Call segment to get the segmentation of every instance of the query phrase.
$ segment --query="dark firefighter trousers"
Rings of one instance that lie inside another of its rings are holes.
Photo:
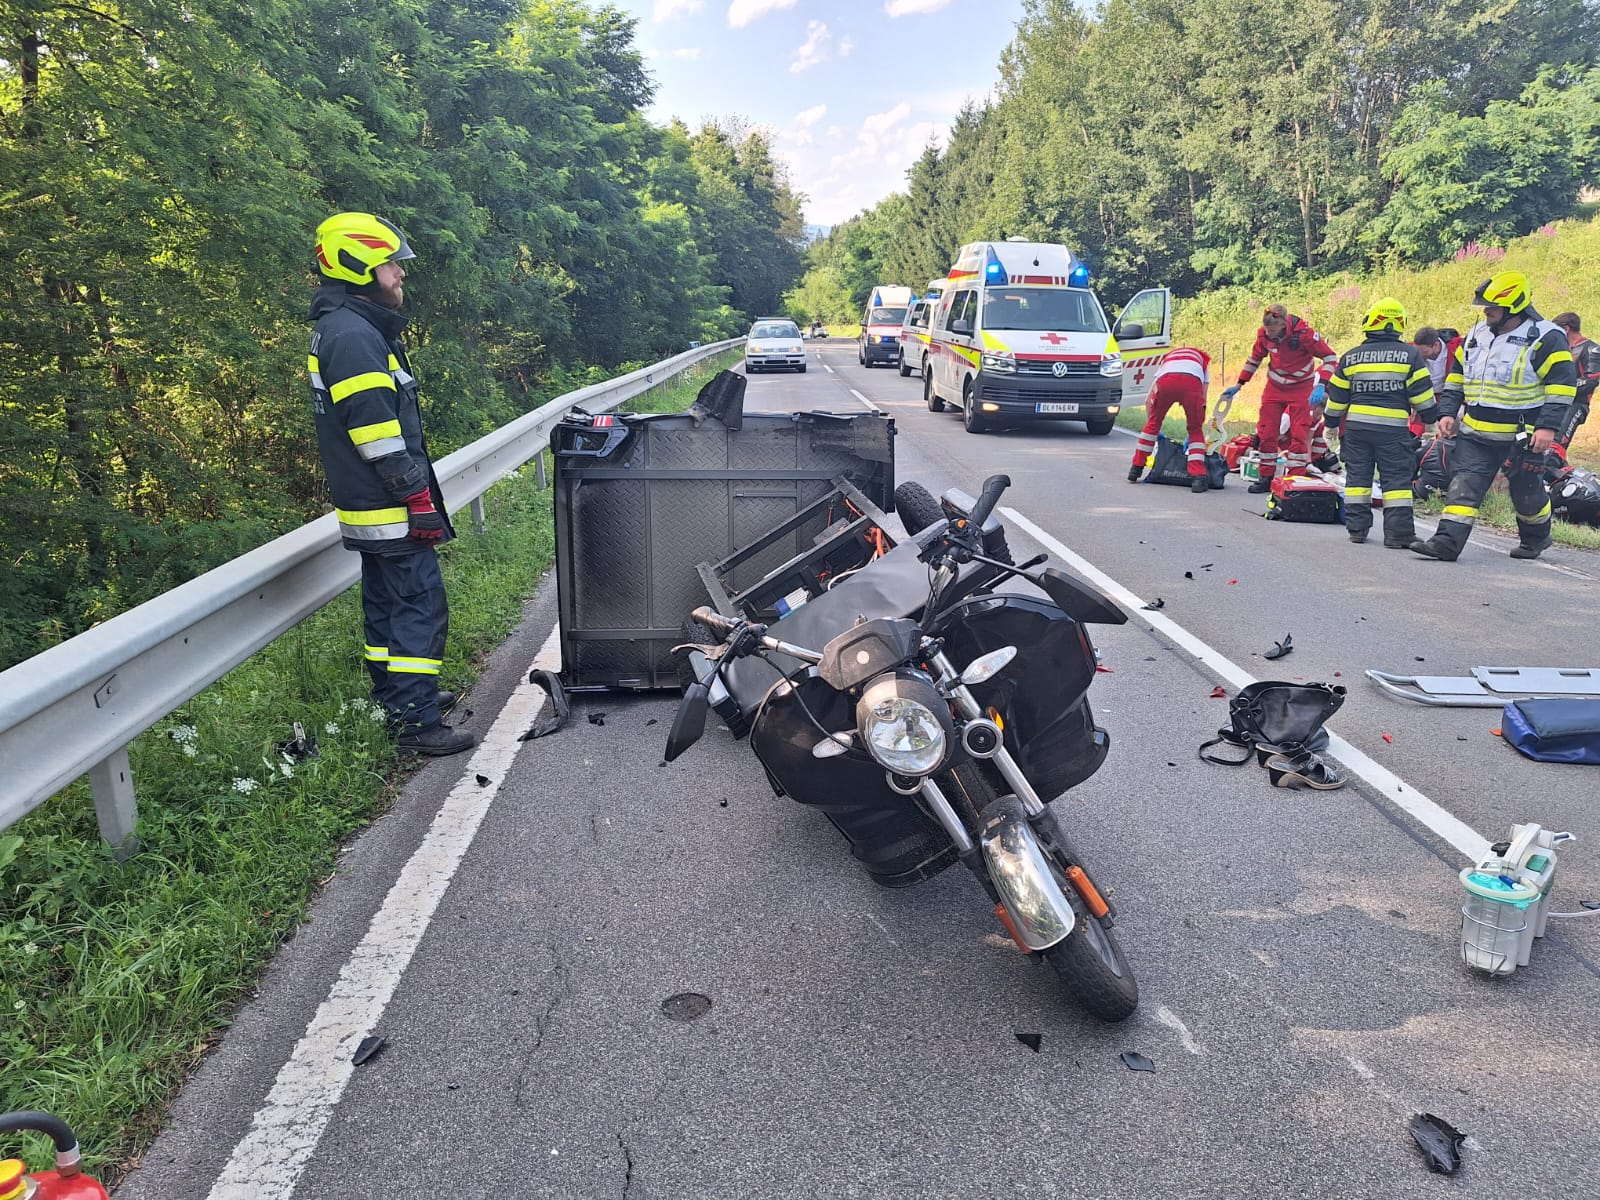
[[[1507,443],[1490,441],[1461,433],[1450,461],[1452,474],[1445,498],[1445,506],[1434,540],[1458,556],[1470,536],[1480,505],[1503,466],[1516,515],[1520,542],[1528,548],[1545,548],[1551,542],[1551,504],[1543,477],[1544,459]]]
[[[1383,534],[1386,544],[1408,546],[1415,537],[1412,487],[1417,468],[1415,440],[1409,429],[1402,427],[1380,429],[1348,424],[1341,438],[1340,453],[1345,466],[1345,525],[1350,534],[1366,536],[1373,526],[1374,470],[1382,486]]]
[[[361,553],[366,665],[372,682],[372,697],[385,710],[390,726],[402,729],[427,729],[442,720],[437,703],[438,680],[448,629],[448,613],[445,592],[436,549],[420,547],[416,552],[386,555]]]

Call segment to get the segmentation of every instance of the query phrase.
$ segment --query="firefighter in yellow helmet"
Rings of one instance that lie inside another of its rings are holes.
[[[1364,343],[1342,355],[1328,383],[1327,424],[1341,429],[1340,453],[1345,465],[1345,523],[1351,542],[1364,543],[1372,527],[1374,470],[1381,477],[1385,548],[1406,549],[1415,541],[1412,483],[1416,473],[1415,443],[1409,424],[1414,413],[1427,423],[1437,416],[1427,361],[1417,347],[1403,340],[1406,329],[1406,311],[1396,299],[1386,298],[1377,302],[1363,317]]]
[[[384,709],[401,750],[438,756],[471,749],[476,739],[443,723],[456,697],[438,689],[449,617],[436,548],[454,535],[423,439],[418,386],[402,344],[405,262],[415,256],[399,227],[367,212],[342,212],[329,217],[316,229],[314,253],[322,281],[311,306],[312,332],[308,366],[319,447],[344,545],[361,553],[365,654],[374,698]]]
[[[1484,319],[1471,329],[1458,348],[1440,396],[1439,432],[1449,438],[1459,429],[1442,519],[1433,538],[1413,543],[1411,549],[1428,558],[1453,562],[1467,543],[1482,501],[1503,466],[1518,519],[1519,545],[1511,551],[1511,558],[1534,559],[1551,544],[1551,504],[1543,479],[1544,457],[1576,395],[1576,369],[1564,332],[1533,309],[1528,281],[1521,273],[1506,270],[1481,283],[1472,303],[1484,309]]]

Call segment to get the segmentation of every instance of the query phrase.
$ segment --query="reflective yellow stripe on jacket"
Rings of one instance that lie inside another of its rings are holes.
[[[409,533],[408,511],[404,506],[367,510],[354,510],[334,509],[344,537],[364,541],[379,541],[405,538]]]

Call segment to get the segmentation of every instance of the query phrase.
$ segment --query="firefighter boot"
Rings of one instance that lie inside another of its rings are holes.
[[[1139,483],[1143,470],[1142,465],[1134,465],[1128,471],[1127,478],[1130,483]]]
[[[1425,541],[1420,539],[1412,542],[1408,548],[1414,552],[1424,557],[1440,561],[1449,562],[1455,561],[1460,551],[1452,545],[1443,542],[1436,536]]]
[[[1529,560],[1538,558],[1542,552],[1553,544],[1553,539],[1547,536],[1542,542],[1531,546],[1525,543],[1520,543],[1509,551],[1509,558],[1523,560]]]
[[[403,753],[416,753],[432,757],[442,757],[456,754],[473,748],[476,744],[476,739],[472,734],[455,729],[443,722],[426,728],[402,732],[397,739],[398,749]]]
[[[1272,484],[1272,477],[1262,477],[1252,484],[1246,491],[1250,494],[1262,494],[1270,492]]]

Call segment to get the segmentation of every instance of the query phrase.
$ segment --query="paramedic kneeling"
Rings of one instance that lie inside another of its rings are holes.
[[[1470,536],[1482,501],[1503,465],[1517,516],[1519,543],[1509,554],[1514,559],[1534,559],[1551,544],[1551,504],[1543,479],[1545,455],[1576,396],[1576,370],[1564,332],[1533,310],[1527,278],[1518,272],[1502,272],[1479,285],[1473,303],[1484,308],[1484,320],[1472,328],[1456,352],[1440,402],[1439,434],[1448,438],[1459,430],[1443,516],[1432,539],[1412,543],[1411,550],[1440,561],[1456,561]]]
[[[1205,492],[1209,486],[1205,463],[1206,444],[1203,429],[1206,406],[1206,389],[1209,384],[1209,356],[1200,349],[1181,347],[1167,352],[1161,360],[1147,402],[1148,418],[1139,437],[1128,476],[1130,482],[1137,483],[1154,450],[1159,432],[1167,414],[1174,405],[1180,405],[1185,415],[1187,428],[1187,472],[1191,480],[1191,490],[1196,493]]]

